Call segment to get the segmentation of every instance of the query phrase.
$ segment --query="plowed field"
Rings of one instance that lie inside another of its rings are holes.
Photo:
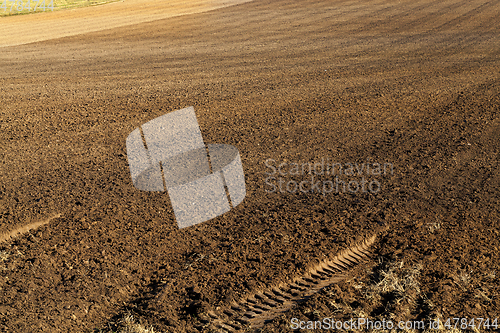
[[[245,329],[257,321],[264,332],[291,332],[293,318],[305,322],[332,318],[343,321],[359,317],[397,321],[457,318],[499,318],[500,310],[500,1],[470,0],[256,0],[225,7],[218,2],[214,10],[200,9],[202,0],[175,17],[164,6],[133,8],[134,0],[120,12],[113,9],[121,3],[49,13],[0,18],[0,28],[12,32],[11,39],[1,37],[0,66],[0,332],[111,332],[129,313],[139,322],[161,332],[192,332]],[[205,142],[237,146],[245,172],[246,196],[243,202],[222,216],[179,231],[168,193],[141,191],[132,186],[125,141],[131,131],[156,117],[193,105]],[[344,264],[323,264],[340,253],[348,253],[342,279],[328,276],[332,282],[315,289],[321,274],[329,274]],[[289,296],[268,291],[288,285],[287,295],[300,290],[306,297],[290,295],[281,312],[265,308]],[[248,314],[222,313],[235,304],[252,306]],[[344,169],[335,175],[324,170],[333,164]],[[250,301],[264,291],[274,300],[266,300]],[[368,249],[358,246],[373,235],[377,236]],[[60,27],[75,27],[71,34],[59,35]],[[16,20],[20,33],[4,28]],[[92,30],[79,29],[87,17]],[[351,258],[362,249],[359,262]]]

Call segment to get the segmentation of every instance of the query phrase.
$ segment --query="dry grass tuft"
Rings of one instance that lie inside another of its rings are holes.
[[[391,319],[404,320],[409,319],[412,310],[417,306],[417,301],[422,297],[421,292],[419,278],[422,268],[421,264],[410,267],[406,267],[403,261],[399,262],[381,263],[383,268],[378,272],[378,276],[372,285],[368,285],[363,295],[366,299],[376,304],[379,303],[384,305],[383,313],[387,314]]]
[[[135,322],[135,319],[130,314],[123,317],[118,323],[116,330],[100,330],[99,333],[162,333],[157,331],[152,327],[147,328]]]
[[[429,229],[430,232],[433,233],[437,230],[439,230],[441,228],[441,224],[438,222],[434,222],[432,223],[427,223],[427,225]]]
[[[459,273],[461,274],[457,274],[453,276],[453,279],[455,283],[465,291],[469,290],[468,289],[471,285],[471,275],[468,273],[464,271],[463,271]]]
[[[7,260],[10,256],[9,252],[5,251],[0,251],[0,261],[3,262]]]
[[[429,333],[433,332],[446,333],[457,333],[466,332],[458,328],[450,328],[444,326],[443,316],[435,310],[433,305],[421,290],[420,277],[423,267],[419,264],[408,267],[403,261],[391,262],[380,261],[374,272],[370,272],[372,279],[368,283],[359,281],[355,278],[346,282],[358,293],[362,295],[362,302],[368,306],[368,314],[361,308],[354,308],[346,302],[329,301],[336,318],[364,318],[375,321],[391,320],[396,326],[399,321],[423,322],[425,326],[418,329],[379,329],[375,331],[382,333],[396,332],[417,333]],[[414,311],[423,306],[429,309],[429,314],[427,318],[417,320],[413,319]],[[457,282],[465,286],[470,283],[470,275],[463,272],[455,277]],[[432,329],[428,326],[431,321],[440,324]],[[335,296],[335,292],[327,291],[328,295]],[[363,327],[360,332],[372,331]],[[467,332],[481,332],[477,328]]]

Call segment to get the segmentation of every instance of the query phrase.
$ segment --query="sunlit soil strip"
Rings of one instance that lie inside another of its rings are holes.
[[[1,7],[0,8],[0,16],[6,16],[24,14],[31,14],[49,11],[78,8],[92,6],[101,5],[121,0],[94,1],[80,0],[69,1],[63,0],[44,0],[46,1],[40,0],[36,1],[32,0],[18,0],[14,1],[0,0]],[[6,7],[3,7],[5,3]]]
[[[69,10],[47,10],[39,15],[12,15],[0,16],[0,47],[5,47],[24,44],[77,35],[163,19],[178,16],[198,13],[248,2],[253,0],[193,0],[187,1],[179,0],[159,1],[153,2],[149,0],[121,0],[119,1],[106,1],[106,5],[93,5],[76,8]],[[0,0],[1,4],[5,0]]]
[[[59,217],[62,215],[60,214],[56,214],[51,217],[47,219],[26,225],[23,226],[9,232],[0,235],[0,243],[2,243],[10,240],[20,235],[21,234],[23,234],[47,224],[54,219]]]

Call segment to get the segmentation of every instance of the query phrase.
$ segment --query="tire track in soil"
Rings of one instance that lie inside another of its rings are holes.
[[[415,6],[405,6],[405,4],[400,4],[387,7],[379,10],[372,14],[370,13],[366,14],[361,18],[369,20],[366,23],[356,28],[351,31],[352,34],[361,35],[364,33],[372,34],[378,31],[383,31],[394,25],[399,28],[401,26],[394,23],[416,15],[416,14],[440,4],[440,1],[433,1],[431,4],[427,3]]]
[[[378,59],[385,55],[386,51],[385,47],[380,47],[380,42],[382,45],[389,46],[394,44],[400,46],[398,51],[394,55],[397,59],[424,53],[429,57],[428,52],[429,44],[428,40],[435,40],[433,56],[455,55],[457,46],[460,45],[460,49],[467,47],[471,48],[480,42],[476,34],[470,34],[466,37],[455,32],[448,34],[440,35],[440,33],[445,33],[450,30],[454,26],[465,23],[472,25],[476,24],[470,17],[471,11],[476,13],[473,15],[478,15],[497,5],[496,3],[488,3],[480,5],[461,14],[448,19],[443,17],[444,22],[435,27],[418,33],[406,34],[388,41],[381,40],[377,46],[372,46],[370,40],[354,40],[349,43],[344,43],[344,46],[351,46],[358,45],[357,49],[345,54],[345,58],[354,58],[366,55],[370,55],[370,59]],[[431,3],[431,8],[438,6],[436,10],[430,12],[424,13],[424,10],[428,11],[430,7],[421,6],[415,9],[424,14],[419,17],[415,20],[404,23],[404,17],[408,16],[415,8],[407,10],[401,13],[390,15],[391,21],[385,17],[382,21],[368,23],[369,27],[385,30],[384,25],[396,19],[402,23],[398,27],[398,31],[405,32],[409,32],[412,27],[435,21],[435,18],[441,16],[445,13],[452,12],[458,8],[472,5],[463,1],[448,4],[437,1]],[[366,27],[352,30],[356,32],[364,32]],[[468,59],[462,59],[460,63],[468,62]],[[492,25],[496,25],[496,21],[492,19]],[[398,9],[388,8],[393,11]],[[456,23],[450,25],[450,22]],[[452,51],[448,53],[445,51]]]
[[[375,26],[381,22],[377,21],[372,21],[386,13],[396,11],[405,6],[400,3],[396,4],[390,1],[385,0],[383,1],[374,3],[373,0],[368,3],[365,1],[359,1],[358,13],[352,12],[354,13],[349,12],[349,20],[352,22],[359,22],[359,25],[352,29],[352,33],[361,32],[367,31],[366,26]],[[368,12],[364,9],[368,6],[376,6],[381,7],[374,10]],[[336,25],[339,27],[345,27],[345,22],[340,23]],[[367,20],[372,20],[364,25],[360,25]],[[401,14],[395,14],[392,16],[397,16]]]
[[[13,230],[9,232],[4,233],[0,235],[0,243],[3,243],[12,239],[22,234],[26,233],[30,231],[38,228],[49,223],[54,219],[58,218],[62,215],[60,214],[56,214],[44,220],[24,225]]]
[[[340,28],[344,27],[345,22],[344,20],[346,16],[351,21],[356,21],[361,22],[365,19],[369,19],[375,17],[380,13],[383,13],[391,9],[396,6],[392,3],[386,0],[378,0],[380,1],[371,0],[370,5],[378,9],[376,9],[369,13],[366,13],[363,9],[367,6],[366,1],[359,1],[355,2],[347,1],[345,3],[345,8],[343,8],[344,3],[337,4],[336,10],[342,10],[342,12],[338,15],[334,15],[330,12],[325,12],[324,16],[319,16],[318,19],[330,20],[332,24],[332,28]],[[340,20],[337,21],[337,16]]]
[[[455,13],[459,9],[467,5],[467,4],[462,1],[449,4],[446,2],[438,1],[433,3],[429,7],[421,9],[420,11],[423,15],[414,16],[412,12],[407,12],[404,16],[406,23],[401,20],[401,23],[394,28],[394,26],[388,28],[392,33],[396,33],[400,31],[410,31],[419,27],[425,27],[429,30],[425,30],[426,34],[436,33],[440,31],[445,31],[445,29],[438,29],[446,24],[440,24],[438,23],[441,21],[446,21],[446,17],[451,13]],[[438,24],[438,26],[433,27],[433,24]],[[454,20],[458,17],[454,17],[450,20]]]
[[[477,24],[472,18],[472,16],[482,14],[498,5],[497,3],[486,3],[478,6],[448,20],[438,26],[424,32],[408,35],[404,35],[391,41],[392,44],[400,45],[401,50],[395,54],[399,57],[415,54],[416,51],[428,50],[429,43],[421,44],[424,40],[439,38],[439,33],[444,33],[461,24],[466,23],[472,25]],[[442,56],[445,51],[452,50],[449,54],[454,55],[456,52],[457,44],[463,44],[459,46],[462,49],[467,46],[472,46],[478,43],[478,36],[472,35],[466,38],[461,34],[454,32],[450,35],[445,35],[433,45],[436,51],[432,56]],[[461,1],[429,13],[413,21],[398,25],[398,31],[409,31],[412,27],[419,26],[425,26],[423,23],[433,22],[432,18],[448,12],[452,12],[458,8],[472,4]],[[386,53],[385,49],[378,46],[368,46],[368,44],[363,49],[354,51],[345,55],[350,58],[364,54],[370,54],[373,58]],[[402,13],[393,15],[378,24],[383,24],[398,19],[402,21],[401,17],[408,16],[413,10],[408,10]],[[371,23],[370,28],[376,28],[381,29],[381,27]],[[363,32],[366,28],[355,30],[357,32]],[[422,11],[425,6],[421,6],[416,9]],[[497,22],[493,19],[493,26]],[[430,57],[428,51],[425,56]],[[444,3],[437,2],[439,5]]]
[[[200,329],[205,328],[219,330],[226,333],[240,332],[246,328],[257,329],[262,328],[267,322],[271,321],[297,304],[305,301],[324,288],[341,281],[348,277],[348,271],[371,256],[369,249],[376,241],[377,233],[356,245],[342,251],[332,259],[327,259],[312,267],[302,276],[297,278],[291,282],[264,289],[253,294],[228,307],[215,311],[209,311],[204,317],[200,318],[203,325]]]
[[[445,28],[449,29],[450,28],[457,27],[465,22],[470,22],[475,29],[479,21],[481,23],[483,22],[480,20],[474,20],[473,18],[478,15],[489,12],[493,8],[498,6],[499,2],[487,2],[481,4],[478,6],[471,9],[448,21],[436,28],[436,30],[441,31],[445,29]],[[463,26],[462,29],[467,30]],[[474,4],[469,4],[472,5]]]

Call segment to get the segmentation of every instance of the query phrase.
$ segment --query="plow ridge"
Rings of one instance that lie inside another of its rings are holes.
[[[240,331],[249,326],[253,329],[257,329],[290,309],[297,304],[306,300],[323,288],[339,282],[347,277],[347,271],[353,268],[370,255],[369,248],[375,243],[376,235],[375,235],[358,244],[342,251],[332,259],[327,259],[312,267],[302,276],[295,279],[289,283],[267,288],[263,290],[250,295],[243,299],[215,312],[210,310],[202,319],[205,328],[219,332],[231,333]]]

